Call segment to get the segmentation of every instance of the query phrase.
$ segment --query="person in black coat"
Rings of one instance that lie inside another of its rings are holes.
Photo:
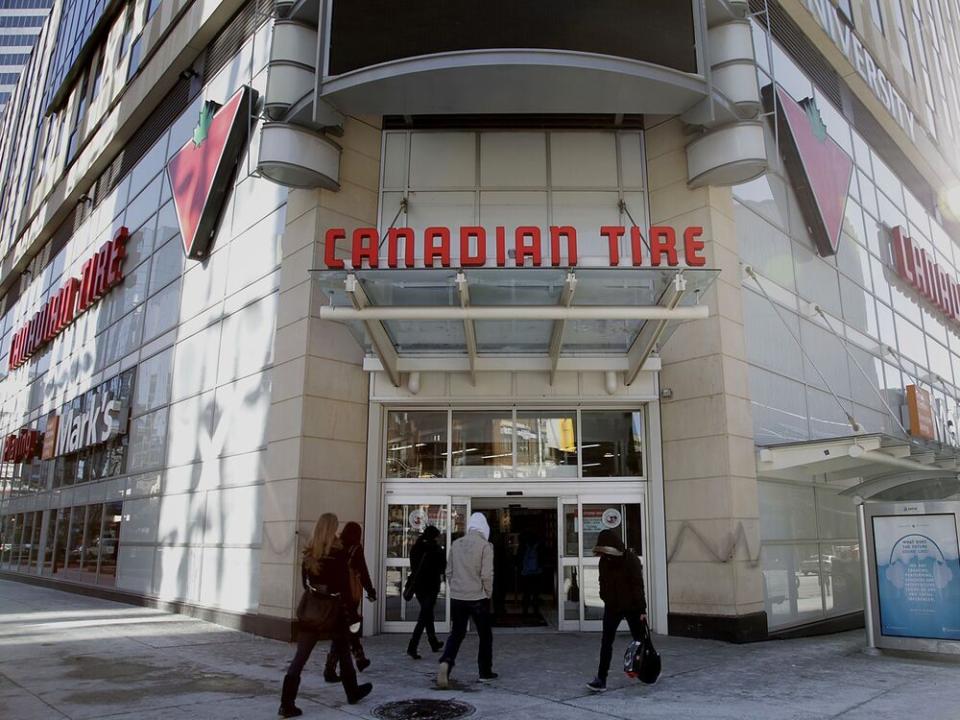
[[[304,551],[301,571],[302,587],[341,601],[342,606],[331,632],[322,634],[309,626],[298,626],[297,650],[283,680],[279,715],[284,718],[301,716],[302,712],[295,704],[303,668],[317,643],[328,637],[332,638],[331,651],[337,658],[341,670],[340,678],[349,703],[356,703],[371,692],[372,686],[369,682],[359,686],[351,654],[349,625],[357,620],[349,604],[351,589],[350,580],[349,557],[336,534],[339,522],[335,514],[325,513],[318,519],[310,542]]]
[[[632,550],[626,549],[619,533],[609,528],[600,532],[593,552],[600,557],[599,574],[600,596],[604,604],[603,626],[599,667],[596,678],[587,685],[593,692],[603,692],[606,688],[606,681],[612,657],[612,650],[617,630],[622,620],[626,619],[634,640],[642,639],[647,616],[642,564],[639,558]]]
[[[357,618],[361,618],[361,602],[364,591],[371,602],[376,601],[376,595],[365,559],[362,543],[362,528],[357,522],[347,522],[339,537],[348,559],[348,567],[351,590],[348,603],[354,612]],[[371,663],[365,654],[361,639],[362,629],[350,634],[351,648],[358,672],[363,672]],[[328,653],[323,678],[331,683],[341,680],[337,673],[337,656],[332,650]]]
[[[443,648],[443,643],[437,638],[434,623],[434,609],[440,590],[442,580],[446,567],[446,555],[438,540],[441,532],[433,525],[427,526],[412,548],[410,554],[412,579],[414,586],[414,592],[420,607],[418,619],[407,649],[407,654],[414,659],[421,659],[417,649],[421,637],[425,629],[431,649],[436,652]]]

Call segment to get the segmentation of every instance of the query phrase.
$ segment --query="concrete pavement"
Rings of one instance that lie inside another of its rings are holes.
[[[346,705],[340,687],[327,685],[321,678],[322,656],[318,654],[306,668],[299,703],[307,719],[344,720],[373,717],[374,709],[383,702],[411,698],[456,698],[477,708],[473,717],[516,720],[642,718],[739,720],[744,718],[878,720],[921,717],[925,720],[960,719],[960,664],[869,655],[862,651],[863,633],[853,632],[819,638],[769,642],[743,646],[680,638],[658,637],[664,668],[660,683],[647,687],[612,672],[609,692],[595,697],[585,687],[595,668],[600,637],[590,634],[500,634],[495,637],[495,667],[501,678],[487,686],[476,681],[474,639],[465,642],[451,691],[438,691],[432,685],[436,657],[427,653],[420,662],[404,657],[405,638],[387,635],[364,641],[374,665],[362,675],[375,684],[374,694],[357,706]],[[113,720],[250,720],[276,717],[280,681],[294,646],[237,632],[187,617],[0,580],[0,719],[11,720],[109,718]]]

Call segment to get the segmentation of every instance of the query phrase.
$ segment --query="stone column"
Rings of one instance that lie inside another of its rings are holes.
[[[722,271],[715,284],[702,300],[710,307],[709,319],[682,323],[662,349],[661,388],[672,391],[672,397],[661,402],[664,488],[667,541],[670,634],[744,641],[765,637],[767,632],[759,554],[758,499],[750,401],[747,380],[738,246],[730,188],[687,188],[685,145],[689,139],[679,118],[656,119],[645,133],[650,197],[651,225],[703,226],[708,267]]]
[[[363,521],[368,397],[368,376],[362,369],[363,351],[344,325],[318,319],[318,309],[325,301],[307,272],[322,265],[324,232],[331,227],[346,227],[348,238],[352,228],[377,225],[381,132],[378,119],[347,117],[339,144],[342,148],[339,191],[315,190],[290,190],[282,248],[282,266],[267,452],[268,476],[263,495],[263,542],[260,583],[260,614],[265,620],[264,634],[289,638],[295,609],[300,593],[300,552],[310,536],[316,520],[323,512],[335,512],[342,522]],[[340,256],[349,252],[346,246],[337,249]]]

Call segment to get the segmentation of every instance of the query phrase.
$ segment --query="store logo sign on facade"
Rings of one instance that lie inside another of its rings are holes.
[[[892,246],[896,271],[899,276],[954,322],[960,321],[960,287],[950,274],[943,270],[925,250],[915,245],[902,226],[898,226],[892,229]]]
[[[911,436],[932,440],[935,436],[935,424],[930,393],[914,385],[907,385],[906,392],[909,420],[909,431]]]
[[[89,397],[89,407],[84,410],[68,410],[53,426],[52,432],[56,434],[54,442],[54,455],[59,456],[74,453],[89,447],[106,442],[115,436],[124,432],[126,428],[127,412],[122,401],[114,398],[108,393],[101,395],[95,393]]]
[[[10,370],[19,367],[50,342],[78,317],[123,280],[123,262],[126,256],[125,248],[129,233],[126,227],[121,227],[112,240],[108,241],[90,258],[82,265],[80,278],[70,278],[27,323],[14,334],[8,361]]]
[[[847,58],[871,90],[897,122],[909,135],[915,141],[915,117],[871,55],[865,48],[847,21],[842,17],[838,8],[828,0],[804,0],[807,9],[814,16],[818,23]]]
[[[853,160],[826,131],[816,104],[812,98],[797,102],[780,86],[769,85],[763,89],[768,106],[772,105],[775,86],[777,115],[780,128],[780,144],[786,168],[800,206],[803,217],[821,256],[835,255],[838,247],[848,193],[853,171]]]
[[[489,231],[482,226],[463,226],[456,230],[443,226],[426,227],[420,235],[411,228],[390,228],[382,238],[376,227],[358,228],[350,233],[351,267],[355,269],[380,267],[380,245],[387,244],[386,266],[392,268],[414,268],[421,257],[423,267],[450,267],[454,261],[453,246],[459,249],[459,267],[483,267],[492,264],[499,267],[511,266],[521,267],[564,266],[575,267],[578,263],[578,247],[577,230],[571,226],[551,226],[545,234],[539,226],[518,226],[508,234],[506,227],[498,226]],[[620,245],[623,238],[629,238],[631,258],[622,262],[637,267],[679,266],[682,257],[688,267],[701,267],[706,264],[702,227],[690,226],[681,231],[669,226],[652,226],[645,238],[639,227],[601,226],[598,234],[606,242],[610,267],[621,266]],[[328,269],[344,269],[347,263],[337,255],[337,242],[347,243],[348,233],[344,228],[330,228],[325,233],[324,263]],[[488,248],[493,250],[493,259],[488,254]]]
[[[10,435],[5,439],[3,449],[3,461],[17,463],[25,462],[41,455],[41,441],[43,436],[39,431],[25,428],[20,431],[19,435],[15,433]]]
[[[256,92],[244,85],[222,106],[208,99],[202,107],[198,124],[193,135],[171,159],[167,167],[184,251],[188,258],[199,259],[206,255],[214,235],[242,148],[247,139]]]

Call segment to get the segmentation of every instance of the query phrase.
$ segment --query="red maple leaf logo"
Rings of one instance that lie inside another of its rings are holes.
[[[221,107],[211,101],[206,101],[201,109],[199,123],[192,136],[170,160],[167,167],[185,255],[192,258],[203,258],[212,239],[222,207],[243,143],[246,139],[255,92],[244,85]]]

